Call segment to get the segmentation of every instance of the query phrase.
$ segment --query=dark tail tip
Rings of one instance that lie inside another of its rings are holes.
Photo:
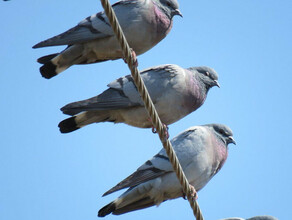
[[[114,202],[112,202],[110,203],[102,208],[103,209],[100,209],[98,213],[98,217],[105,217],[105,216],[110,214],[116,210],[116,207]]]
[[[76,116],[72,117],[71,117],[60,122],[58,126],[60,130],[61,133],[69,133],[79,129],[81,127],[78,127],[75,120]]]
[[[55,66],[52,62],[49,62],[45,63],[41,68],[40,66],[40,71],[42,76],[47,79],[49,79],[57,75],[56,70],[56,64]]]

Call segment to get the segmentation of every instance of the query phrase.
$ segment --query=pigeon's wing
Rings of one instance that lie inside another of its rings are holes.
[[[83,111],[106,110],[114,110],[128,108],[133,107],[144,106],[144,105],[131,76],[127,74],[127,76],[119,78],[108,85],[109,89],[108,89],[99,95],[86,100],[71,103],[60,109],[64,114],[73,115],[77,114]],[[152,99],[155,104],[161,95],[167,92],[167,88],[171,82],[171,80],[176,74],[178,66],[174,65],[163,65],[144,70],[141,75],[150,93]]]
[[[147,161],[141,166],[131,175],[124,180],[108,191],[102,196],[104,196],[119,190],[130,187],[134,187],[140,184],[158,177],[160,177],[168,173],[173,172],[173,169],[165,150],[163,149],[151,159]],[[196,127],[192,127],[188,129],[172,139],[172,143],[175,151],[179,159],[183,169],[189,165],[192,161],[194,157],[198,152],[195,151],[192,146],[194,141],[197,141],[196,137],[200,129],[197,125]]]
[[[114,34],[110,25],[107,17],[104,12],[100,12],[91,16],[90,16],[83,20],[76,26],[61,34],[36,44],[33,48],[37,48],[49,46],[65,45],[69,45],[88,42],[92,40],[104,38],[115,35]],[[114,4],[113,7],[117,14],[123,14],[119,16],[122,21],[126,20],[129,22],[130,17],[130,13],[127,13],[132,7],[136,2],[136,0],[129,0],[125,1],[121,1]]]
[[[132,101],[129,97],[128,98],[122,90],[120,90],[109,88],[101,94],[99,95],[86,100],[75,102],[68,104],[62,108],[61,107],[61,111],[65,114],[71,115],[75,115],[81,112],[85,111],[106,110],[113,110],[127,108],[136,106],[140,106],[139,102]]]
[[[140,168],[138,168],[136,172],[129,176],[114,187],[106,192],[103,196],[105,196],[109,194],[125,188],[132,187],[134,187],[140,184],[156,178],[164,175],[173,171],[172,167],[167,156],[166,156],[160,152],[156,155],[150,160],[146,161]]]
[[[65,45],[69,45],[87,42],[95,39],[99,39],[114,35],[111,28],[107,21],[105,13],[101,13],[101,12],[86,18],[82,21],[76,26],[61,34],[48,39],[37,44],[33,46],[33,48],[37,48],[49,46]]]
[[[207,133],[206,129],[202,128],[202,126],[194,126],[187,129],[172,139],[171,142],[178,158],[183,169],[185,169],[192,164],[197,162],[196,159],[198,155],[205,151],[206,142],[206,137]],[[164,153],[166,152],[161,152]]]
[[[172,89],[174,84],[177,84],[176,79],[185,77],[181,73],[184,69],[176,65],[170,64],[164,64],[166,65],[161,65],[149,68],[142,71],[140,73],[154,104],[158,101],[161,96],[169,92],[169,89]],[[120,78],[116,80],[108,85],[111,88],[116,89],[123,92],[132,102],[138,103],[144,106],[136,87],[134,84],[132,77],[129,74],[128,76]]]

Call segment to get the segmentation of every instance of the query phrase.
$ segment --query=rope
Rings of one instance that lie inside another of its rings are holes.
[[[108,18],[112,28],[121,46],[123,53],[125,61],[126,61],[131,72],[132,77],[140,95],[144,103],[146,109],[149,115],[163,145],[169,158],[173,168],[182,186],[183,190],[186,195],[195,216],[197,220],[203,220],[203,216],[200,209],[195,197],[191,195],[192,192],[188,181],[183,171],[172,145],[168,139],[166,135],[167,129],[162,123],[151,99],[147,89],[136,66],[136,62],[133,58],[131,49],[119,24],[118,20],[113,9],[108,0],[101,0],[102,5]]]

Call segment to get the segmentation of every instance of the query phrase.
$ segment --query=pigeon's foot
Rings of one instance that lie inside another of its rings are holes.
[[[190,194],[193,199],[197,200],[198,199],[198,195],[196,189],[194,188],[195,187],[190,184],[189,185],[190,189]]]
[[[135,67],[138,67],[138,63],[137,56],[134,50],[132,48],[131,51],[132,55],[134,62],[135,63],[133,63]]]
[[[138,67],[138,63],[137,56],[134,50],[131,48],[131,54],[134,61],[133,64],[135,67]],[[127,62],[125,58],[124,57],[123,59],[126,64]]]
[[[198,199],[198,195],[196,189],[195,191],[194,185],[193,187],[190,183],[189,185],[190,189],[190,197],[191,195],[192,199],[197,200]],[[182,195],[183,199],[187,199],[187,197],[185,193],[183,191],[183,197]]]
[[[169,132],[168,131],[169,129],[167,125],[163,124],[164,129],[164,133],[166,141],[168,138],[169,140]],[[152,131],[153,133],[157,133],[156,128],[155,129],[152,125]]]

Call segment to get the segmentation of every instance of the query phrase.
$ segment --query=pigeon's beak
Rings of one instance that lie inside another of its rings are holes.
[[[229,136],[228,138],[228,142],[230,143],[234,143],[232,144],[236,145],[236,142],[232,136]]]
[[[174,14],[175,15],[179,15],[180,17],[184,17],[183,16],[179,9],[175,9]]]
[[[214,80],[215,86],[218,86],[216,87],[220,88],[220,85],[217,80]]]

